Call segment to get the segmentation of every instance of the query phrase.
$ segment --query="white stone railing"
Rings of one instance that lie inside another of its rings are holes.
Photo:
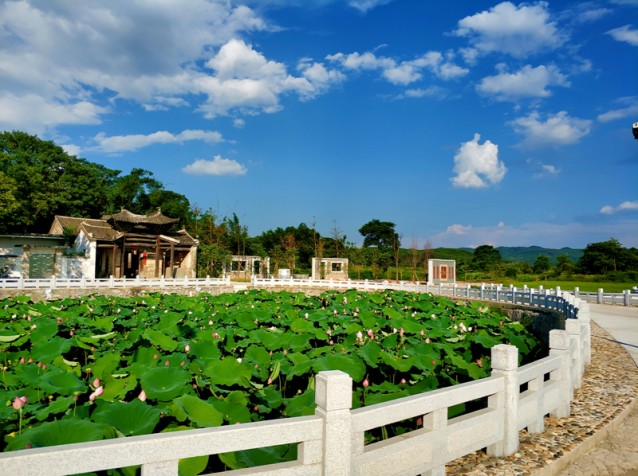
[[[569,298],[578,309],[578,317],[566,320],[566,330],[550,330],[550,356],[518,368],[518,348],[510,345],[500,344],[492,348],[492,373],[490,377],[425,393],[352,410],[352,378],[340,371],[320,372],[315,379],[316,407],[314,416],[125,438],[17,451],[0,454],[0,474],[52,476],[142,465],[142,475],[177,475],[179,459],[285,444],[299,444],[297,461],[228,472],[239,475],[326,475],[331,476],[408,474],[441,475],[445,473],[445,463],[485,447],[490,455],[498,457],[514,454],[519,446],[519,431],[526,427],[530,433],[542,432],[546,414],[558,418],[569,416],[573,390],[580,385],[585,366],[591,360],[589,304]],[[422,428],[379,442],[364,445],[364,435],[367,431],[412,418],[422,418]],[[449,407],[478,400],[484,400],[484,408],[450,419],[448,415]]]
[[[80,278],[63,279],[53,276],[48,279],[15,278],[5,279],[0,279],[0,289],[49,289],[53,290],[60,289],[97,289],[120,288],[143,287],[153,288],[210,286],[219,285],[230,284],[230,278],[187,278],[189,277],[171,279],[167,279],[163,277],[155,278],[144,278],[140,277],[132,278],[102,278],[98,279]]]

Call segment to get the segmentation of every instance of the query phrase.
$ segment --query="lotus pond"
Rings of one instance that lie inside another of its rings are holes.
[[[195,297],[155,294],[127,298],[95,296],[34,303],[27,296],[0,300],[0,347],[2,351],[2,380],[0,390],[0,427],[3,451],[305,415],[314,414],[314,375],[323,370],[341,370],[353,377],[353,408],[361,407],[490,375],[490,347],[502,342],[517,346],[522,359],[535,353],[540,345],[526,328],[483,303],[465,303],[426,294],[391,291],[375,293],[329,291],[315,297],[298,293],[255,290],[216,296],[205,294]],[[181,460],[179,473],[188,474],[281,461],[296,457],[294,445]],[[416,428],[417,422],[406,422],[389,430],[393,435]],[[368,435],[369,441],[386,436],[388,429]],[[127,468],[117,473],[134,474],[136,468]]]

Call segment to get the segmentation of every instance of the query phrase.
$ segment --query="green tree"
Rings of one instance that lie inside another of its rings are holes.
[[[473,270],[478,271],[495,272],[502,262],[502,259],[499,251],[490,245],[480,245],[474,251],[471,266]]]
[[[54,215],[62,215],[99,217],[104,211],[108,202],[109,190],[119,172],[70,155],[51,141],[45,141],[23,132],[15,131],[0,133],[0,170],[6,179],[3,187],[5,199],[12,209],[9,214],[5,208],[0,214],[4,215],[0,225],[0,232],[47,232]],[[11,195],[17,200],[17,205],[9,199]]]
[[[569,256],[565,255],[557,256],[557,264],[555,268],[557,275],[561,275],[570,276],[573,274],[575,267],[574,263],[570,260]]]
[[[109,197],[108,213],[116,213],[123,209],[127,209],[133,213],[142,214],[148,213],[154,210],[153,206],[150,199],[151,195],[163,189],[162,184],[153,177],[153,173],[147,170],[137,168],[133,168],[129,174],[117,178],[110,190]]]
[[[548,257],[544,255],[539,255],[536,259],[533,265],[533,272],[536,274],[543,274],[547,272],[551,269],[551,263]]]
[[[638,257],[635,249],[628,249],[623,247],[618,240],[612,238],[607,241],[588,244],[583,253],[578,263],[578,271],[585,274],[606,274],[610,272],[623,271],[638,270]]]
[[[375,279],[379,271],[379,267],[386,271],[392,261],[394,253],[401,239],[395,230],[395,224],[391,222],[383,222],[377,219],[374,219],[364,225],[359,229],[359,233],[364,237],[363,247],[370,250],[369,259],[373,269],[373,274]]]

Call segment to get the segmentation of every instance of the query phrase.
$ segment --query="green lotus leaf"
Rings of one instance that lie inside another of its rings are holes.
[[[205,375],[209,377],[212,384],[230,386],[236,384],[245,387],[250,387],[250,382],[251,372],[249,368],[241,363],[236,359],[232,357],[226,357],[220,361],[212,361],[207,364],[204,370]]]
[[[140,381],[142,387],[149,398],[164,401],[170,400],[183,393],[185,385],[191,381],[191,375],[181,368],[171,367],[159,367],[149,369],[142,374]]]
[[[366,373],[366,367],[362,360],[357,356],[353,354],[348,355],[327,355],[316,359],[313,365],[315,372],[318,372],[326,370],[340,370],[349,374],[352,379],[357,382],[362,381]]]
[[[229,424],[251,422],[251,414],[247,407],[248,401],[245,394],[240,391],[233,391],[227,395],[225,399],[211,400],[210,402],[223,416],[224,420],[228,422]]]
[[[93,421],[110,425],[126,436],[132,436],[148,434],[152,433],[160,419],[160,410],[146,404],[135,398],[131,403],[117,402],[103,402],[96,408],[91,417]]]
[[[125,398],[128,392],[134,390],[137,386],[138,383],[136,378],[132,376],[122,377],[115,378],[113,375],[105,378],[102,382],[104,390],[103,394],[101,398],[103,400],[111,401],[116,400],[121,400]]]
[[[166,335],[161,332],[157,331],[153,329],[148,328],[143,332],[143,337],[153,344],[160,348],[169,352],[173,351],[178,347],[178,342],[172,339]]]
[[[92,376],[100,378],[105,378],[110,375],[119,367],[121,356],[119,353],[115,352],[116,353],[109,353],[101,355],[95,362],[92,366]]]
[[[34,345],[32,349],[31,355],[34,360],[45,363],[51,362],[54,358],[67,352],[71,347],[71,341],[55,336],[46,341],[42,341]]]
[[[374,342],[367,342],[362,346],[358,349],[357,353],[365,362],[369,367],[373,368],[377,368],[377,364],[379,359],[379,355],[382,349],[378,343]]]
[[[87,388],[83,381],[80,380],[75,374],[61,370],[53,366],[51,369],[44,372],[40,377],[40,387],[46,392],[50,394],[70,395],[76,392],[84,392]]]
[[[285,406],[285,415],[291,417],[313,415],[315,410],[315,393],[313,389],[307,389],[306,391],[299,395],[287,400]]]
[[[222,462],[227,466],[232,469],[251,468],[255,466],[285,462],[290,461],[294,461],[297,457],[296,445],[282,445],[272,447],[249,450],[239,451],[231,453],[223,453],[219,455]]]
[[[115,433],[112,427],[104,424],[73,418],[43,423],[40,425],[25,430],[18,436],[14,439],[9,441],[6,449],[10,451],[14,450],[23,449],[28,446],[34,448],[60,445],[92,441],[115,437]]]
[[[182,314],[174,312],[169,312],[161,315],[158,323],[155,327],[155,329],[162,331],[174,330],[177,323],[181,321],[184,317]]]
[[[290,328],[293,332],[300,333],[309,333],[314,334],[315,330],[313,323],[309,321],[304,319],[298,318],[290,323]]]
[[[74,396],[69,396],[65,397],[61,396],[51,401],[46,407],[38,411],[36,415],[36,418],[41,421],[45,420],[52,414],[57,414],[66,412],[75,402]]]
[[[218,360],[221,356],[221,352],[218,347],[216,343],[212,341],[202,341],[198,342],[190,342],[191,354],[197,358],[204,361],[213,359]]]
[[[252,330],[257,328],[259,326],[255,322],[255,318],[252,313],[244,312],[239,312],[232,315],[233,318],[238,326],[246,330]]]
[[[6,331],[2,330],[4,331],[0,331],[0,342],[9,343],[7,342],[12,342],[16,340],[24,334],[16,334],[12,331]]]
[[[224,418],[223,414],[217,410],[210,404],[192,395],[184,395],[173,400],[172,412],[179,421],[183,421],[187,418],[198,427],[205,427],[220,426]]]
[[[387,353],[389,352],[382,351],[380,354],[381,360],[388,365],[389,365],[394,369],[400,372],[406,372],[410,370],[415,364],[416,359],[412,357],[407,358],[403,358]]]
[[[37,319],[35,326],[31,333],[31,342],[35,344],[48,341],[50,339],[58,333],[58,326],[55,320],[49,319]]]

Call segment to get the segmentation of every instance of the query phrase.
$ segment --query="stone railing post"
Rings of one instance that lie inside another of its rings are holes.
[[[604,304],[603,299],[603,288],[599,288],[597,292],[597,303],[600,304]]]
[[[576,346],[575,356],[571,363],[572,367],[572,377],[573,387],[576,388],[580,387],[584,370],[584,360],[583,356],[580,323],[579,319],[567,319],[565,322],[565,329]]]
[[[351,472],[352,440],[351,422],[352,388],[352,380],[349,375],[341,371],[323,371],[316,375],[315,384],[315,402],[317,406],[315,412],[323,421],[324,426],[323,435],[323,448],[322,452],[323,468],[322,475],[327,476],[349,476]]]
[[[571,406],[570,402],[573,397],[572,374],[571,358],[569,354],[570,336],[565,330],[550,330],[549,336],[550,356],[559,356],[561,360],[560,370],[551,373],[550,380],[559,380],[560,394],[560,405],[550,415],[555,418],[562,418],[570,416]]]
[[[518,349],[514,346],[503,344],[499,344],[491,348],[492,372],[492,376],[500,376],[505,379],[504,394],[495,396],[502,399],[502,403],[493,399],[489,404],[494,407],[502,404],[504,408],[504,424],[503,439],[487,448],[489,455],[497,457],[508,456],[514,454],[519,446],[518,419],[519,388],[518,379]]]
[[[628,306],[630,305],[631,295],[631,291],[629,290],[624,290],[623,293],[623,302],[624,306]]]

